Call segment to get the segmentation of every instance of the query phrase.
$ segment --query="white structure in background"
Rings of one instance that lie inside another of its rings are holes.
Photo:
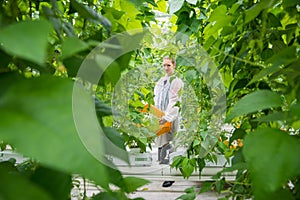
[[[27,160],[28,158],[25,157],[18,153],[17,153],[10,149],[5,149],[7,150],[0,151],[0,162],[7,161],[13,159],[16,161],[16,165],[17,164],[21,163]]]

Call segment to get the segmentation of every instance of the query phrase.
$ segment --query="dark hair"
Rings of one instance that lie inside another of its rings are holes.
[[[171,60],[172,64],[176,66],[176,59],[174,57],[166,56],[162,58],[165,59]]]

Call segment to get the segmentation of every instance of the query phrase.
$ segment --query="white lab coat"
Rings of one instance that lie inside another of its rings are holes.
[[[173,133],[178,129],[179,123],[179,107],[174,105],[179,101],[180,103],[181,101],[181,96],[180,91],[183,89],[184,85],[183,81],[179,78],[173,75],[169,76],[165,76],[159,79],[159,80],[156,84],[154,90],[154,99],[155,107],[156,107],[165,112],[165,116],[162,118],[169,122],[172,122],[172,132],[170,133],[164,134],[158,137],[157,137],[156,141],[158,146],[162,146],[167,143],[171,141],[173,138]]]

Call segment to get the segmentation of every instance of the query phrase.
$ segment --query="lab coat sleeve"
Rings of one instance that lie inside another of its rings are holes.
[[[154,88],[154,105],[157,106],[158,102],[158,94],[160,89],[161,91],[162,83],[162,78],[160,79],[159,80],[156,84]]]
[[[180,103],[181,101],[181,90],[183,90],[184,84],[182,80],[178,78],[175,78],[171,83],[169,94],[169,101],[168,106],[165,112],[165,116],[163,116],[163,119],[167,120],[169,122],[173,122],[178,117],[179,111],[179,107],[174,105],[179,101]]]

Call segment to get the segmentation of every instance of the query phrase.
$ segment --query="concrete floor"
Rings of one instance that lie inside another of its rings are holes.
[[[141,197],[147,200],[154,200],[152,199],[161,200],[159,199],[168,200],[174,200],[181,196],[181,195],[185,194],[184,190],[194,186],[197,192],[201,188],[201,184],[206,180],[211,180],[211,176],[222,170],[224,163],[219,164],[215,164],[209,163],[207,167],[202,171],[202,175],[203,176],[199,177],[197,172],[194,172],[192,176],[188,179],[184,179],[180,173],[174,169],[171,169],[170,165],[159,165],[157,161],[157,151],[154,149],[150,152],[151,156],[151,160],[150,165],[137,165],[129,166],[119,162],[118,168],[124,176],[133,176],[142,178],[150,181],[150,183],[143,186],[133,193],[127,197],[134,198]],[[226,195],[219,195],[213,192],[207,192],[209,193],[198,194],[195,199],[208,200],[216,200]],[[87,184],[87,196],[92,196],[93,194],[97,194],[100,190],[91,184]],[[162,187],[163,180],[173,180],[176,182],[170,187]],[[226,180],[234,180],[234,174],[226,174]],[[77,200],[78,198],[73,197],[72,200]]]
[[[147,200],[154,200],[152,199],[161,200],[159,199],[168,200],[174,200],[181,196],[181,195],[185,194],[184,190],[194,186],[196,191],[197,191],[201,188],[201,184],[206,180],[211,180],[211,176],[215,174],[222,169],[223,163],[217,164],[208,163],[207,167],[202,171],[202,175],[200,178],[196,172],[188,179],[184,179],[180,173],[180,172],[173,169],[168,165],[159,165],[157,161],[157,153],[156,148],[152,148],[154,149],[150,152],[151,160],[150,164],[146,165],[132,165],[134,166],[119,165],[118,168],[124,176],[133,176],[142,178],[150,181],[150,183],[139,188],[133,193],[128,195],[129,198],[134,198],[141,197]],[[79,188],[73,188],[71,196],[71,200],[82,200],[83,188],[83,181],[81,177],[77,177],[76,180],[79,180],[80,184]],[[209,193],[200,194],[194,199],[209,200],[216,200],[225,195],[219,195],[213,192],[207,192]],[[95,185],[88,181],[87,180],[86,189],[86,195],[90,197],[100,192],[101,188],[96,187]],[[19,158],[17,154],[11,154],[14,152],[5,152],[0,158],[0,160],[6,160],[12,157],[16,158],[17,162],[22,162],[23,157]],[[176,182],[170,187],[166,188],[162,187],[163,180],[173,180]],[[226,180],[234,180],[234,174],[226,174]]]

